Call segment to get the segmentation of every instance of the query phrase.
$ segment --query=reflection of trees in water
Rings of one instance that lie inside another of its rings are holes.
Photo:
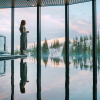
[[[51,64],[53,61],[55,67],[56,64],[57,65],[59,65],[60,62],[64,62],[59,58],[50,58],[51,60]],[[47,66],[48,60],[48,56],[43,56],[45,57],[42,57],[44,63],[46,67]]]
[[[43,61],[45,65],[45,68],[47,66],[48,58],[48,56],[44,56],[46,57],[42,57]]]
[[[37,56],[31,56],[32,58],[31,59],[34,63],[34,65],[37,61]]]
[[[87,70],[89,68],[91,72],[93,69],[93,61],[92,56],[69,56],[69,67],[71,63],[72,65],[73,63],[74,68],[78,69],[76,68],[80,67],[81,70]],[[58,58],[52,58],[54,57],[50,58],[47,56],[42,56],[42,59],[46,67],[48,64],[49,59],[48,61],[49,58],[51,61],[51,63],[54,63],[54,66],[58,66],[60,62],[61,63],[64,63],[65,65],[65,56],[61,56],[63,57],[63,59],[56,57]],[[99,75],[100,65],[100,57],[98,57],[97,60],[98,73]],[[37,59],[37,57],[33,56],[34,63],[37,63],[35,62]]]
[[[65,65],[65,56],[61,56],[63,57],[63,61]],[[69,62],[69,66],[71,63],[72,62]],[[74,57],[72,56],[71,56],[72,58]]]
[[[61,62],[60,58],[50,58],[52,62],[53,61],[54,62],[54,66],[57,65],[59,65],[60,60]]]
[[[100,57],[98,57],[97,62],[98,73],[99,75],[100,65]]]
[[[90,58],[83,56],[85,57],[76,56],[74,57],[71,59],[70,59],[76,69],[80,66],[81,71],[82,70],[84,69],[87,70],[90,66],[91,68],[90,62]]]

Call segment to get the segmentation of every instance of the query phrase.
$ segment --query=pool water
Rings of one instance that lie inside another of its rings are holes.
[[[19,59],[3,61],[0,61],[0,100],[40,100],[37,98],[41,98],[41,100],[65,100],[65,63],[63,58],[42,58],[41,61],[41,74],[39,77],[41,78],[37,78],[37,62],[36,58],[32,57],[28,57],[25,59]],[[92,57],[78,57],[70,56],[69,59],[69,100],[92,100],[93,98],[93,74]],[[99,63],[100,65],[99,60],[100,58],[98,58],[98,66],[97,70],[98,74],[97,92],[97,96],[98,100],[100,99],[100,84]],[[36,84],[39,84],[42,90],[38,91],[38,85]],[[41,84],[40,84],[36,82],[41,82]],[[41,97],[36,97],[39,96]]]

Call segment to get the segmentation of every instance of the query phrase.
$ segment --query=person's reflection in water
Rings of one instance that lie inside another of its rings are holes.
[[[24,60],[22,59],[21,58],[20,67],[20,79],[21,77],[20,84],[20,91],[21,93],[25,93],[25,86],[26,82],[30,82],[28,81],[27,80],[27,63],[22,61]]]

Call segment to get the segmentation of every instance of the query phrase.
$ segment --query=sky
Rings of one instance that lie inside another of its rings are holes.
[[[56,38],[61,38],[65,36],[65,7],[63,6],[50,6],[48,7],[41,7],[41,39],[43,42],[45,38],[48,40]],[[77,36],[78,37],[86,35],[92,34],[92,2],[86,2],[84,3],[77,4],[71,5],[69,7],[69,36],[70,40]],[[14,31],[15,32],[14,36],[15,42],[14,40],[14,45],[17,46],[20,44],[20,33],[19,29],[21,21],[22,20],[26,20],[26,30],[30,32],[29,33],[27,37],[28,39],[28,43],[33,43],[37,41],[37,35],[36,37],[37,29],[37,8],[35,7],[32,7],[28,8],[15,8]],[[11,46],[11,9],[9,8],[7,9],[0,9],[0,34],[6,36],[7,42],[6,44],[9,49]],[[100,9],[99,11],[100,0],[97,0],[97,30],[99,30],[100,32]]]

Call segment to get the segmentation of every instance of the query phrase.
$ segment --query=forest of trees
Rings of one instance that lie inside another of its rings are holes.
[[[41,48],[41,54],[44,55],[49,55],[49,50],[50,48],[53,49],[53,48],[56,49],[62,46],[63,46],[63,44],[58,42],[60,41],[56,39],[57,40],[54,40],[53,44],[52,42],[50,47],[49,47],[47,41],[45,37],[45,40]],[[30,48],[27,49],[26,53],[30,53],[29,52],[33,55],[31,56],[36,56],[37,52],[37,46],[34,42],[34,46],[33,44]],[[15,55],[20,54],[20,50],[19,52],[17,48],[15,50]]]
[[[42,51],[42,55],[49,55],[49,49],[48,44],[46,38],[45,39],[45,40],[41,49]]]
[[[80,36],[80,38],[77,37],[77,35],[74,39],[73,37],[72,43],[69,39],[69,51],[70,55],[87,55],[91,56],[92,54],[93,49],[92,51],[93,48],[92,47],[93,39],[92,41],[92,37],[91,33],[88,37],[87,35],[85,36]],[[52,42],[50,47],[49,48],[48,43],[45,37],[45,40],[41,48],[41,54],[43,55],[47,55],[48,57],[49,53],[49,49],[57,49],[62,46],[63,46],[62,52],[62,56],[66,55],[65,54],[65,41],[64,43],[60,43],[59,40],[55,39],[54,40],[53,44]],[[27,49],[26,53],[29,53],[30,52],[32,56],[36,56],[37,54],[37,46],[34,42],[34,46],[33,44],[29,49]],[[99,32],[98,30],[97,39],[97,54],[100,55],[100,37]],[[15,51],[15,55],[20,54],[20,50],[19,52],[17,48]]]
[[[69,51],[70,55],[92,55],[93,50],[92,46],[93,40],[92,39],[92,35],[91,34],[88,36],[82,36],[84,37],[80,36],[79,40],[77,36],[74,38],[73,37],[73,41],[71,44],[69,41]],[[99,32],[98,30],[97,39],[97,54],[100,55],[100,39]],[[65,55],[65,43],[64,43],[62,51],[62,55]]]
[[[37,46],[34,42],[34,46],[32,46],[32,49],[31,47],[27,53],[30,52],[35,56],[37,55]]]
[[[58,42],[60,41],[56,39],[56,41],[54,38],[54,43],[51,43],[50,49],[51,48],[52,48],[56,49],[62,46],[63,44]]]

